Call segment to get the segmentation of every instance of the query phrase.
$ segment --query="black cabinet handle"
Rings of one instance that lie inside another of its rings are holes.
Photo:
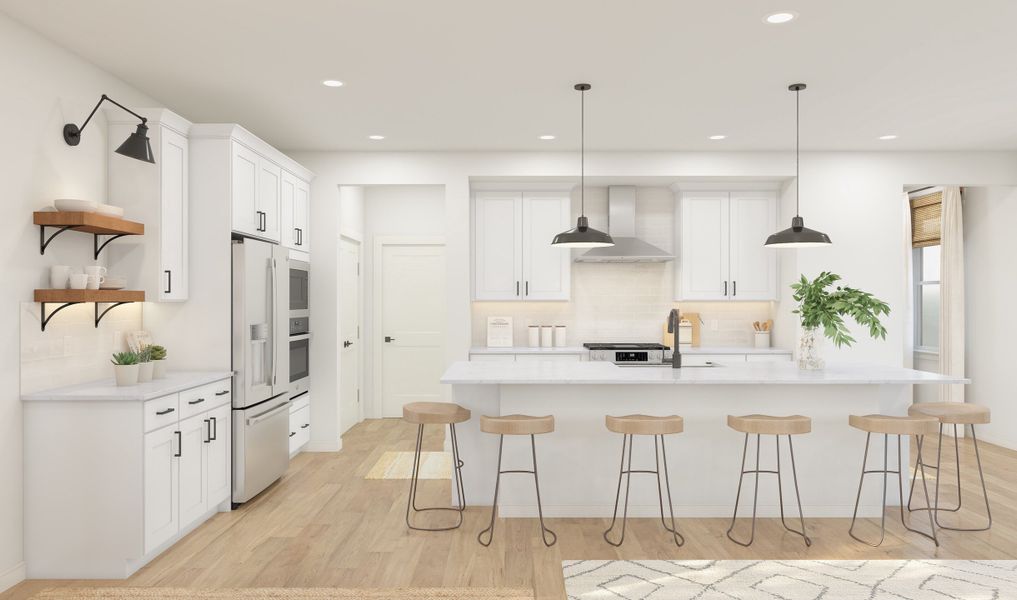
[[[177,442],[178,448],[177,453],[174,454],[174,457],[182,457],[182,436],[181,431],[176,431],[174,432],[177,437]]]
[[[515,295],[519,296],[520,294],[520,283],[518,280],[516,283],[516,293]]]
[[[525,295],[528,296],[529,294],[529,283],[527,280],[525,283]]]
[[[292,437],[296,435],[296,432],[290,432],[289,435],[289,437]]]
[[[301,426],[301,429],[305,429],[309,427],[309,424],[305,424]]]
[[[210,417],[211,427],[210,437],[211,441],[217,440],[217,417]]]
[[[384,339],[384,340],[386,343],[390,343],[395,341],[395,338],[389,336],[385,336]]]
[[[168,294],[172,292],[172,274],[171,270],[165,270],[164,272],[167,276],[167,289],[163,292]]]
[[[726,296],[728,295],[728,282],[726,281],[724,281],[724,290],[723,295]]]
[[[732,297],[737,295],[737,281],[733,281],[732,284],[733,288]]]
[[[302,229],[298,228],[295,228],[294,230],[296,234],[296,240],[295,245],[300,246],[302,245]]]
[[[197,399],[192,401],[188,401],[189,406],[190,405],[196,405],[201,403],[205,401],[205,399],[203,398],[199,398]]]
[[[212,439],[211,428],[211,424],[209,419],[204,419],[203,422],[205,423],[207,430],[207,436],[203,443],[209,443]]]
[[[169,414],[175,411],[175,410],[176,409],[171,407],[161,411],[157,411],[155,414],[158,416]]]
[[[224,390],[215,393],[215,396],[222,396],[230,393],[229,390]]]

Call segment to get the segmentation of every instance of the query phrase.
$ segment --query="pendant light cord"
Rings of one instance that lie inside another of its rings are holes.
[[[585,216],[585,90],[581,90],[581,216]]]
[[[796,158],[796,217],[800,216],[800,135],[799,131],[800,127],[800,110],[799,105],[800,89],[795,90],[796,98],[796,145],[795,149],[796,153],[795,160]]]

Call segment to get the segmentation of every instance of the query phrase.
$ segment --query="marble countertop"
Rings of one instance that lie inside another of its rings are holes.
[[[586,354],[589,350],[580,346],[542,348],[522,347],[494,348],[475,346],[470,348],[469,353],[478,355],[483,354]],[[681,349],[682,354],[712,354],[723,355],[742,354],[789,355],[793,353],[791,349],[771,348],[739,347],[735,346],[729,347],[717,347],[702,346]]]
[[[113,378],[41,391],[22,395],[22,400],[26,402],[48,401],[53,402],[80,401],[146,401],[203,385],[232,377],[232,371],[181,371],[168,373],[165,378],[130,386],[117,387]]]
[[[748,385],[840,385],[970,383],[968,379],[944,376],[938,374],[895,367],[855,365],[832,365],[821,371],[802,371],[793,362],[753,363],[732,366],[671,368],[666,366],[621,367],[609,362],[456,362],[449,367],[441,378],[442,384],[463,385],[490,384],[526,385],[590,384],[656,385],[697,384]]]

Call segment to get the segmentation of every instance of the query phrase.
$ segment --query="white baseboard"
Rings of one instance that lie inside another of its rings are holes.
[[[337,452],[341,450],[342,446],[341,440],[330,441],[319,441],[311,440],[301,448],[301,451],[308,452]]]
[[[12,567],[0,573],[0,593],[1,593],[26,579],[26,566],[24,562],[19,562]]]

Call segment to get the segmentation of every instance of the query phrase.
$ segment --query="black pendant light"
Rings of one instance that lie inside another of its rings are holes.
[[[76,146],[80,143],[81,133],[88,124],[101,104],[108,101],[141,120],[136,130],[117,148],[115,152],[128,157],[154,164],[155,160],[150,141],[147,135],[148,130],[146,118],[134,112],[103,94],[84,123],[80,128],[72,123],[65,124],[63,131],[64,140],[68,145]]]
[[[581,97],[581,211],[576,227],[555,236],[552,242],[553,246],[565,248],[597,248],[615,246],[614,242],[609,234],[589,227],[588,220],[585,214],[585,94],[592,87],[587,83],[579,83],[574,86],[575,90],[580,91]]]
[[[832,243],[828,235],[822,232],[806,228],[803,219],[800,215],[799,207],[800,201],[799,148],[800,144],[799,137],[799,92],[807,87],[804,83],[797,83],[789,86],[789,91],[795,92],[796,104],[796,145],[795,149],[796,167],[796,215],[792,220],[791,227],[769,236],[765,243],[767,247],[784,248],[797,248],[827,246]]]

